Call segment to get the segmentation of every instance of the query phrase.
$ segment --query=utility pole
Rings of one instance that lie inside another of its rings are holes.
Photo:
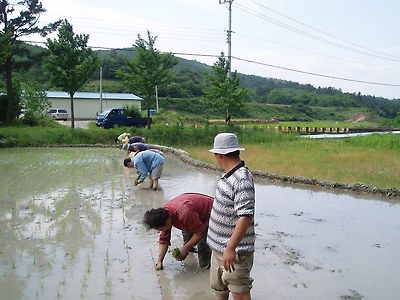
[[[155,92],[156,102],[156,111],[157,113],[159,109],[158,100],[158,88],[156,84],[155,88]]]
[[[103,110],[102,105],[102,67],[100,67],[100,92],[99,90],[100,94],[100,114]]]
[[[219,3],[222,4],[228,3],[229,15],[229,21],[227,34],[228,52],[228,59],[229,65],[228,74],[228,78],[231,78],[231,40],[232,32],[231,28],[232,20],[232,6],[233,0],[219,0]]]

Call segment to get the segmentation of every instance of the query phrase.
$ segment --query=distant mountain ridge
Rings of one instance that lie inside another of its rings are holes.
[[[332,87],[325,88],[315,87],[310,84],[303,84],[285,80],[238,73],[240,80],[240,86],[249,90],[248,96],[244,102],[256,105],[280,105],[289,106],[295,112],[301,112],[304,118],[316,118],[310,115],[315,107],[324,108],[335,107],[337,112],[348,109],[364,107],[377,116],[385,118],[395,118],[400,110],[400,99],[389,100],[389,99],[356,93],[344,93],[339,89]],[[160,98],[170,99],[169,104],[178,101],[196,107],[197,103],[204,95],[204,89],[209,83],[205,73],[212,73],[212,66],[193,60],[178,57],[178,64],[173,68],[174,74],[169,81],[158,89]],[[21,82],[27,82],[36,81],[42,84],[45,90],[58,89],[50,84],[48,71],[44,68],[44,63],[47,49],[39,46],[26,44],[27,49],[31,55],[15,56],[15,71]],[[102,70],[102,79],[104,80],[103,91],[110,92],[129,92],[121,79],[117,77],[115,70],[124,66],[127,60],[135,56],[134,48],[125,48],[123,49],[101,50],[94,51],[100,58]],[[91,82],[82,87],[82,91],[98,91],[99,81],[99,72],[92,75]],[[0,82],[0,92],[5,91],[5,80]],[[28,68],[27,60],[34,56],[30,63]],[[175,107],[180,107],[178,102]]]

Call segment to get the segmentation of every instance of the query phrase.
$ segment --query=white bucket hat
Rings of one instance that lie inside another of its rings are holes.
[[[220,133],[215,136],[214,141],[214,148],[207,151],[218,154],[227,154],[236,151],[240,151],[245,150],[244,148],[240,148],[238,141],[238,139],[236,135],[232,133]]]

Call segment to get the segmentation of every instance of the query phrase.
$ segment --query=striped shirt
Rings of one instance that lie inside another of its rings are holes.
[[[222,176],[218,183],[209,223],[209,228],[207,238],[207,242],[211,249],[220,253],[223,253],[230,238],[234,230],[239,217],[244,216],[248,216],[252,218],[251,222],[244,237],[240,242],[236,249],[237,253],[243,251],[250,252],[254,252],[255,235],[254,224],[255,202],[255,193],[253,177],[243,161],[233,169]]]

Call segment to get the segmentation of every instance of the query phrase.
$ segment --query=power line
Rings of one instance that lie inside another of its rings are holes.
[[[245,12],[270,22],[284,28],[297,33],[326,44],[339,48],[350,51],[369,56],[381,59],[393,61],[400,62],[400,58],[398,57],[390,55],[380,52],[364,47],[358,45],[354,43],[350,43],[359,47],[370,50],[371,51],[385,55],[385,56],[375,54],[363,51],[346,46],[326,39],[310,33],[295,27],[274,19],[251,9],[241,5],[235,4],[235,7]],[[325,34],[335,38],[336,39],[349,43],[349,42],[331,35],[300,22],[296,20],[296,22]],[[292,20],[294,19],[287,17]],[[392,56],[392,58],[387,57]]]
[[[294,22],[304,26],[311,29],[328,36],[332,37],[336,39],[363,49],[382,55],[386,56],[391,57],[395,60],[398,61],[400,60],[400,57],[393,55],[389,54],[366,47],[344,39],[338,37],[323,31],[319,29],[312,26],[308,25],[293,18],[285,15],[262,4],[255,2],[257,1],[251,0],[247,0],[257,5],[275,13]]]
[[[252,60],[232,56],[233,59],[253,64],[261,65],[265,66],[284,70],[293,72],[315,76],[320,77],[334,79],[344,81],[361,83],[374,85],[396,87],[400,87],[400,84],[385,83],[369,81],[360,80],[329,75],[300,70],[286,67],[279,66],[267,63],[254,61]],[[194,53],[170,52],[175,55],[185,56],[208,57],[217,58],[221,55],[206,54]],[[134,51],[134,48],[116,48],[89,46],[90,48],[102,50],[115,50]],[[45,42],[28,41],[24,40],[23,42],[31,43],[36,44],[45,44]]]
[[[316,73],[305,71],[290,68],[264,63],[254,61],[235,57],[231,57],[239,61],[243,61],[251,63],[260,65],[264,65],[270,67],[281,69],[293,72],[316,76],[327,78],[335,79],[339,80],[346,81],[361,83],[376,85],[387,86],[396,87],[400,87],[400,84],[396,84],[384,83],[368,81],[359,80],[333,76]]]
[[[359,63],[359,62],[352,59],[345,59],[342,57],[336,56],[321,52],[303,48],[295,46],[291,46],[291,45],[274,41],[267,39],[261,38],[254,36],[241,33],[237,32],[234,32],[238,35],[248,38],[261,41],[267,42],[271,44],[272,43],[281,46],[306,52],[315,54],[342,61],[345,61],[355,63]],[[386,70],[394,70],[385,67]]]
[[[288,71],[300,73],[310,75],[327,78],[353,82],[368,84],[386,86],[396,87],[400,87],[400,84],[382,83],[378,82],[366,81],[335,76],[327,75],[311,72],[294,69],[270,64],[251,60],[232,56],[232,58],[237,60],[259,65],[261,65],[276,68]],[[220,56],[214,55],[209,55],[189,53],[174,53],[176,52],[172,53],[176,55],[189,56],[199,56],[214,57],[218,57]]]

